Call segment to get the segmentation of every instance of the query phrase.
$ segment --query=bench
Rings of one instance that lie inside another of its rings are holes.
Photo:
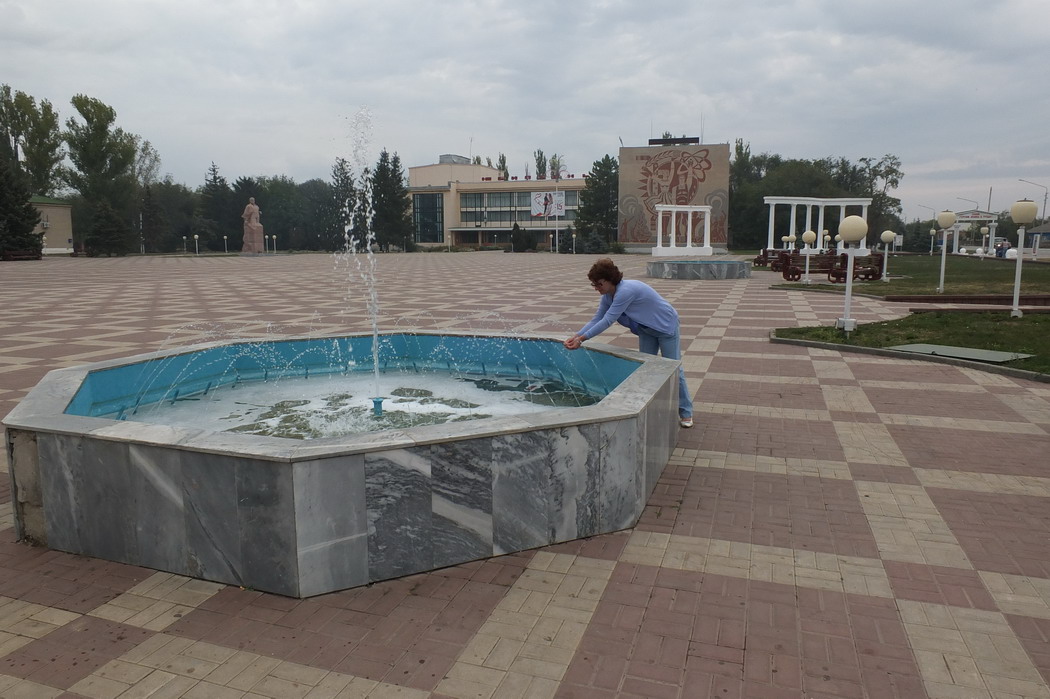
[[[846,280],[848,259],[845,253],[830,250],[822,253],[814,254],[810,257],[809,268],[810,275],[826,273],[830,283],[842,283]],[[883,259],[882,253],[872,252],[869,256],[855,258],[853,280],[875,281],[881,279]],[[805,256],[800,255],[790,256],[785,255],[780,260],[782,275],[785,280],[794,282],[801,281],[805,269]]]

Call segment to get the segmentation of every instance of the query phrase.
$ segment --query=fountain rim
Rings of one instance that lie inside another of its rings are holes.
[[[581,349],[637,362],[639,366],[598,403],[584,407],[554,408],[542,412],[304,440],[178,427],[100,417],[72,415],[64,412],[89,373],[231,345],[374,336],[369,332],[314,335],[292,335],[210,341],[49,371],[1,422],[6,428],[69,435],[88,435],[97,439],[196,452],[248,456],[264,460],[291,463],[499,435],[576,426],[582,424],[619,420],[636,415],[654,396],[643,388],[653,382],[661,382],[677,372],[681,362],[610,345],[590,342]],[[561,339],[538,333],[497,334],[472,331],[397,330],[380,332],[380,336],[421,335],[524,340],[562,343]]]

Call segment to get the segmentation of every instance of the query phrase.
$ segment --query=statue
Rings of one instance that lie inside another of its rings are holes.
[[[262,246],[264,229],[260,222],[261,211],[255,203],[254,197],[251,197],[242,214],[242,218],[244,221],[242,253],[252,253],[257,254],[263,252]]]

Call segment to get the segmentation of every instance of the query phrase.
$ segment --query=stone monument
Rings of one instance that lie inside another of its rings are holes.
[[[251,197],[242,214],[242,219],[244,220],[242,253],[252,253],[257,254],[263,252],[264,229],[260,222],[260,216],[261,212],[259,208],[255,203],[254,197]]]

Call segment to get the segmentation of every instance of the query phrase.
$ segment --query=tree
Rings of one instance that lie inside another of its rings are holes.
[[[165,225],[161,230],[156,250],[164,252],[182,250],[182,236],[192,237],[194,213],[197,209],[199,196],[183,184],[175,183],[169,175],[163,180],[150,188],[152,196],[162,214]],[[228,242],[231,250],[240,250],[240,236],[238,235],[236,244],[231,238]]]
[[[48,100],[42,100],[38,108],[33,97],[19,91],[12,93],[10,86],[2,85],[0,89],[0,131],[13,149],[13,159],[16,165],[27,178],[27,185],[31,193],[47,196],[53,195],[57,187],[59,166],[65,154],[61,147],[62,141],[57,114]]]
[[[131,228],[124,218],[105,200],[101,200],[95,205],[92,219],[92,223],[85,239],[85,248],[88,255],[93,256],[104,254],[109,256],[114,255],[124,255],[131,247]]]
[[[70,100],[83,120],[82,124],[72,117],[66,121],[67,130],[64,134],[73,167],[61,169],[61,176],[66,184],[77,191],[92,205],[105,203],[118,214],[127,213],[134,194],[134,164],[137,151],[135,137],[115,125],[116,111],[97,99],[79,93]]]
[[[547,174],[547,159],[542,149],[538,149],[534,152],[534,156],[536,167],[536,173],[537,179],[545,179]]]
[[[510,180],[509,171],[507,165],[507,159],[505,153],[499,153],[497,160],[496,167],[501,173],[501,176],[506,180]]]
[[[337,157],[332,169],[332,178],[331,187],[335,217],[335,228],[328,233],[329,243],[335,245],[325,249],[336,250],[346,245],[346,236],[351,232],[353,225],[353,216],[358,203],[357,195],[351,166],[345,158]]]
[[[592,234],[598,236],[608,243],[616,239],[616,233],[618,225],[619,180],[618,161],[609,155],[605,155],[602,159],[594,162],[584,188],[580,193],[580,204],[576,218],[576,224],[581,234],[586,237]]]
[[[556,180],[561,179],[562,175],[563,165],[561,156],[557,154],[552,154],[549,159],[550,178]]]
[[[371,178],[372,226],[376,240],[382,250],[387,250],[391,244],[408,248],[409,241],[413,241],[413,233],[410,210],[411,204],[400,159],[397,153],[392,156],[383,148]]]
[[[42,237],[33,232],[40,219],[39,213],[30,202],[30,191],[25,187],[24,179],[17,171],[10,143],[6,140],[0,140],[0,253],[8,251],[30,251],[37,252],[42,249]]]
[[[147,185],[144,189],[141,206],[141,232],[144,249],[148,254],[162,251],[162,244],[166,236],[167,223],[165,219],[164,212],[159,203],[154,199],[151,186]]]
[[[131,174],[140,190],[144,189],[158,181],[161,164],[160,156],[148,140],[143,139],[136,135],[132,135],[136,148],[136,152]]]
[[[253,182],[240,192],[234,192],[225,177],[221,175],[216,164],[212,162],[207,170],[204,184],[198,191],[197,206],[191,219],[190,227],[196,235],[205,236],[205,246],[215,250],[231,248],[240,251],[243,241],[243,228],[240,216],[249,197],[258,195]]]

